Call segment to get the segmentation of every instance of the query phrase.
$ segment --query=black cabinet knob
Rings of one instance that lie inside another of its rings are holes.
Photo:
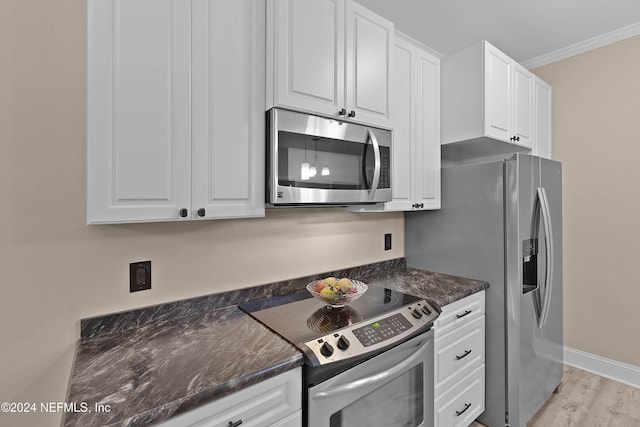
[[[204,217],[206,213],[205,208],[201,208],[199,209],[198,209],[197,213],[199,217]]]
[[[346,110],[347,109],[343,108],[339,110],[338,113],[339,116],[342,116],[346,115]]]
[[[229,421],[228,426],[231,427],[236,427],[242,424],[242,420],[239,420],[235,422]]]
[[[179,213],[180,217],[184,217],[183,218],[187,217],[188,213],[188,210],[185,208],[181,209],[180,209]]]
[[[356,113],[354,110],[351,110],[348,115],[348,117],[352,118],[355,117]]]

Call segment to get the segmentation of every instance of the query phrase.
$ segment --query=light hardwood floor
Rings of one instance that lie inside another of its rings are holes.
[[[588,372],[565,365],[562,383],[557,394],[553,395],[529,423],[526,427],[640,427],[640,390],[599,376]],[[476,422],[471,426],[480,427],[484,426]]]

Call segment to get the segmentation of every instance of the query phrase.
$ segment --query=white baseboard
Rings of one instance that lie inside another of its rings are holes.
[[[620,382],[633,387],[640,388],[640,367],[638,367],[595,355],[571,348],[565,346],[563,350],[564,363],[571,366]]]

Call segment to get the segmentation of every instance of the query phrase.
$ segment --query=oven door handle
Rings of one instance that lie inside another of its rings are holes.
[[[422,352],[430,343],[432,337],[428,337],[425,341],[419,343],[416,347],[418,347],[414,354],[402,362],[387,370],[380,373],[345,384],[331,388],[313,395],[313,400],[322,400],[331,398],[358,389],[371,386],[388,380],[407,369],[410,366],[423,357]]]

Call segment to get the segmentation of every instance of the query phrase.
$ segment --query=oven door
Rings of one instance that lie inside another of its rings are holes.
[[[307,426],[312,427],[402,426],[407,427],[428,426],[432,425],[433,415],[433,331],[431,330],[387,351],[320,384],[308,389]]]

